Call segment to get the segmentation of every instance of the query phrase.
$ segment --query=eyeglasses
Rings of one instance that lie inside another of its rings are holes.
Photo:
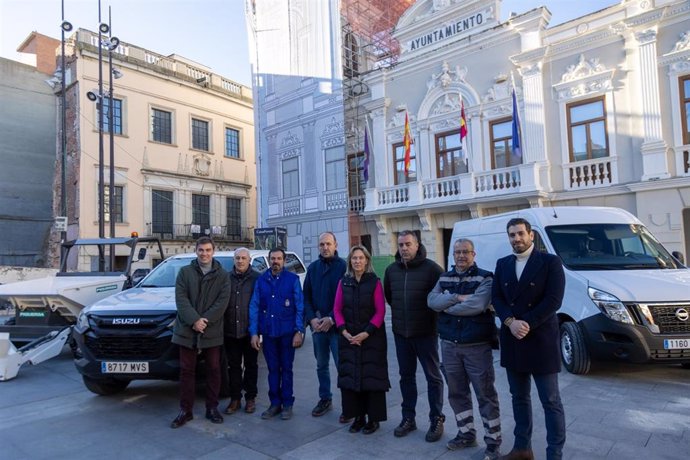
[[[454,253],[456,255],[467,255],[474,254],[474,251],[468,250],[455,250]]]

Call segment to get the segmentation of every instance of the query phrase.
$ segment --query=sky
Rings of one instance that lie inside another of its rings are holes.
[[[251,74],[244,9],[245,0],[101,0],[101,19],[107,23],[109,5],[112,13],[111,20],[113,35],[124,41],[163,55],[177,54],[211,68],[213,72],[247,86],[251,85]],[[16,49],[31,32],[34,31],[60,39],[61,0],[0,0],[0,56],[9,59],[22,60]],[[504,0],[501,9],[501,20],[508,19],[510,12],[522,13],[543,5],[552,12],[551,27],[619,2],[611,0]],[[72,23],[75,29],[82,28],[97,31],[98,22],[98,0],[65,0],[65,19]]]

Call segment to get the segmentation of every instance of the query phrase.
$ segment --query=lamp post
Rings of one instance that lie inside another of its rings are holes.
[[[98,85],[97,94],[91,91],[86,94],[89,100],[96,102],[98,115],[99,151],[98,174],[98,216],[99,238],[105,238],[105,196],[104,189],[105,185],[104,162],[104,104],[106,95],[103,88],[103,47],[107,47],[109,66],[109,89],[107,94],[108,102],[108,123],[110,147],[109,202],[110,237],[115,237],[114,206],[114,154],[113,109],[113,84],[114,70],[112,66],[112,52],[119,44],[119,40],[110,34],[110,8],[109,12],[109,24],[101,21],[101,1],[98,1]],[[103,247],[99,245],[99,271],[105,271],[105,256]],[[109,270],[114,270],[115,253],[112,244],[109,253]],[[108,34],[108,38],[104,40],[104,34]],[[122,74],[118,72],[118,78]]]
[[[64,0],[61,3],[61,95],[61,161],[61,201],[60,212],[62,217],[66,219],[67,213],[66,184],[66,150],[67,146],[66,119],[66,67],[65,32],[71,31],[73,27],[71,23],[65,20],[65,13]],[[61,243],[66,241],[66,226],[60,233]],[[64,256],[61,245],[60,263],[62,264]]]

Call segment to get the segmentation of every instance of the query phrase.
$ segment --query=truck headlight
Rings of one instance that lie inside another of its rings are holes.
[[[84,312],[83,312],[78,316],[76,328],[81,331],[85,331],[85,330],[89,329],[90,326],[88,317],[86,313]]]
[[[603,291],[590,287],[588,289],[588,294],[597,307],[608,317],[613,320],[627,324],[634,324],[632,317],[623,303],[615,296],[604,291]]]

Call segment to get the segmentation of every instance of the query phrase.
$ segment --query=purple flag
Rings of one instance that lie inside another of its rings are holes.
[[[368,183],[369,175],[369,171],[370,151],[368,137],[368,131],[365,125],[364,149],[363,175],[364,181]]]

